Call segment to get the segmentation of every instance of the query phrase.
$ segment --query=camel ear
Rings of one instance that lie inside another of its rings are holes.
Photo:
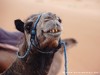
[[[19,19],[18,19],[14,21],[16,29],[24,33],[24,22],[23,22]]]
[[[75,39],[71,38],[67,39],[62,40],[65,42],[65,43],[67,47],[67,48],[75,46],[77,43],[77,41]]]

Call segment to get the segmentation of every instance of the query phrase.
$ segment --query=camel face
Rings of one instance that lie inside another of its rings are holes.
[[[50,48],[54,47],[53,48],[58,46],[59,41],[62,29],[61,23],[62,22],[58,20],[60,20],[59,17],[58,18],[55,14],[49,13],[43,13],[40,20],[40,24],[37,25],[37,36],[40,42],[41,47],[50,47],[48,48],[52,47]]]
[[[42,19],[43,17],[43,21],[42,25],[40,24],[42,28],[42,33],[43,33],[45,37],[53,39],[54,37],[55,39],[59,38],[59,37],[61,34],[62,29],[61,24],[61,22],[60,22],[58,17],[54,14],[50,13],[45,13],[41,16],[43,16]]]
[[[41,48],[46,48],[46,47],[50,48],[54,48],[58,46],[61,33],[62,29],[61,23],[61,19],[59,17],[52,13],[48,12],[49,13],[42,13],[39,21],[37,24],[36,31],[36,36],[34,37],[38,37],[37,38]],[[41,14],[36,14],[31,16],[24,22],[23,23],[20,19],[19,21],[21,22],[19,22],[16,20],[15,22],[16,28],[20,31],[25,33],[26,39],[28,44],[30,44],[31,34],[32,29],[34,26],[34,24],[37,19],[38,15],[39,15]],[[23,24],[23,26],[21,25],[20,24]],[[17,25],[18,23],[19,25]],[[20,25],[20,27],[18,26]]]

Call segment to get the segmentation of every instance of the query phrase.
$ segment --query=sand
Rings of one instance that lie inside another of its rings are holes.
[[[70,72],[69,75],[99,75],[98,72],[100,72],[100,40],[99,41],[100,35],[100,1],[98,0],[11,0],[9,1],[5,0],[1,0],[0,3],[0,28],[2,28],[9,31],[16,31],[15,27],[14,26],[14,20],[19,18],[23,20],[23,21],[29,16],[32,14],[42,12],[47,12],[49,11],[57,14],[61,18],[63,22],[62,24],[64,29],[62,34],[62,38],[75,38],[78,42],[78,44],[74,47],[70,49],[67,51],[68,57],[68,71]],[[62,66],[61,70],[58,75],[64,75],[64,71],[63,66],[65,64],[62,64]]]

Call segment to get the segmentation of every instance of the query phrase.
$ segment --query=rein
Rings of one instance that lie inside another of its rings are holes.
[[[31,37],[30,41],[31,41],[30,45],[27,49],[27,50],[23,56],[20,56],[18,51],[17,53],[17,57],[20,59],[23,59],[29,55],[27,54],[29,54],[32,47],[33,45],[37,50],[37,51],[41,53],[46,54],[54,53],[54,51],[55,51],[56,53],[57,49],[61,48],[61,46],[62,44],[64,48],[64,52],[65,66],[65,75],[67,75],[67,59],[66,46],[65,42],[60,39],[59,42],[59,44],[57,48],[54,48],[56,49],[52,51],[48,52],[45,52],[41,51],[41,48],[38,48],[35,42],[36,31],[36,27],[41,17],[41,15],[39,15],[35,23],[34,22],[34,27],[32,29],[31,33]],[[38,42],[38,44],[39,44],[39,43]]]

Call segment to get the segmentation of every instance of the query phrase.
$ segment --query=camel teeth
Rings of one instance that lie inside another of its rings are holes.
[[[58,32],[57,28],[56,30],[55,28],[55,32]]]
[[[59,32],[59,30],[55,28],[55,29],[50,30],[49,32],[51,33],[55,33]]]
[[[56,30],[52,29],[52,33],[56,32],[54,31]]]
[[[54,33],[56,33],[56,29],[54,29]]]

